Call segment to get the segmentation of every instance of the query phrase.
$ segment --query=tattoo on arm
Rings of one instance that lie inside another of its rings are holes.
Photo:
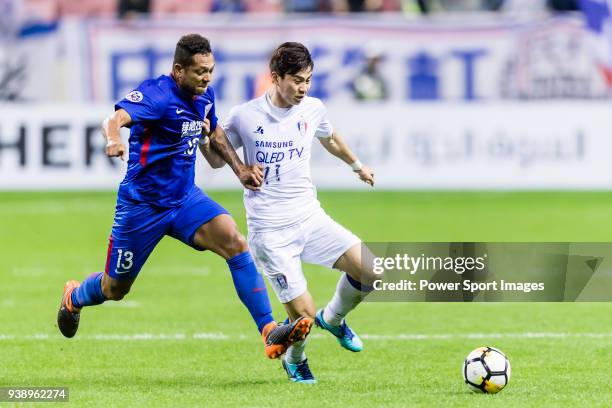
[[[226,136],[224,131],[218,125],[210,138],[210,145],[211,149],[221,157],[232,169],[236,174],[239,167],[243,165],[242,161],[241,161],[236,152],[229,142]]]

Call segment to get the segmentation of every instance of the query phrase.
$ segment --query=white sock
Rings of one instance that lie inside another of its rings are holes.
[[[339,326],[347,314],[352,310],[364,299],[367,294],[355,288],[348,280],[346,273],[343,273],[338,282],[335,293],[332,298],[323,311],[323,319],[329,324],[335,326]]]
[[[286,352],[285,359],[288,363],[295,364],[300,362],[306,359],[306,356],[304,351],[305,349],[307,339],[300,341],[293,344],[288,348]]]

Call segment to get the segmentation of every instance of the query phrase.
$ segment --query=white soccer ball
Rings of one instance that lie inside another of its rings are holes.
[[[499,392],[508,384],[511,373],[511,368],[509,360],[502,351],[492,347],[480,347],[469,353],[464,362],[462,372],[465,382],[471,391],[492,394]]]

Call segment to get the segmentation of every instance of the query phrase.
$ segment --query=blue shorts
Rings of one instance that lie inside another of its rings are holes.
[[[135,279],[147,259],[159,241],[166,235],[173,237],[198,250],[204,250],[194,245],[193,238],[198,228],[219,215],[228,213],[225,209],[202,192],[199,188],[195,187],[184,202],[178,207],[166,209],[157,208],[144,203],[131,203],[119,200],[117,204],[114,222],[109,240],[105,273],[118,280]]]

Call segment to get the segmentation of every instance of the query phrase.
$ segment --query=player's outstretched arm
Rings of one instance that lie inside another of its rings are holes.
[[[102,128],[102,133],[106,140],[105,152],[108,157],[119,157],[124,161],[127,151],[125,144],[121,141],[120,130],[121,127],[129,125],[132,121],[128,112],[123,109],[119,109],[103,121]]]
[[[200,151],[211,167],[215,169],[223,167],[226,163],[225,160],[210,147],[210,122],[208,118],[205,118],[203,126],[203,136],[199,143],[199,147]]]
[[[339,158],[349,165],[362,181],[372,186],[374,185],[374,173],[370,168],[362,164],[348,146],[342,137],[338,133],[334,132],[330,137],[324,138],[319,138],[319,140],[325,149],[333,155]]]
[[[260,165],[247,166],[241,161],[233,147],[228,140],[224,130],[221,126],[217,126],[210,136],[210,149],[225,162],[230,166],[244,187],[251,190],[257,191],[262,183],[263,177],[263,171]]]

